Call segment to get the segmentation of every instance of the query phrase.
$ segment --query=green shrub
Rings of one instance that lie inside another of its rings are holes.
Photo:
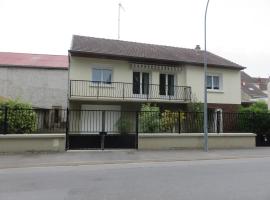
[[[180,120],[179,117],[179,112],[173,112],[169,110],[165,110],[161,115],[161,125],[162,129],[164,132],[168,132],[168,131],[172,133],[175,132],[177,125],[179,126],[179,122],[181,124],[184,119],[185,119],[185,115],[184,113],[180,113]]]
[[[241,106],[239,110],[241,112],[245,112],[260,113],[269,113],[268,108],[268,106],[266,102],[262,101],[259,101],[254,103],[250,106],[249,107],[245,107]]]
[[[238,126],[241,131],[246,131],[253,132],[259,134],[270,134],[270,113],[269,113],[267,104],[263,101],[258,101],[248,107],[243,107],[241,106],[239,110],[240,111],[238,123]]]
[[[8,133],[18,134],[23,133],[30,133],[35,131],[36,129],[36,124],[37,118],[36,113],[32,110],[32,106],[31,105],[26,103],[20,102],[17,100],[8,100],[6,101],[1,101],[0,104],[0,109],[1,107],[0,114],[0,124],[4,124],[5,112],[5,108],[7,108],[7,115]]]
[[[151,106],[151,104],[149,103],[142,105],[141,110],[139,117],[139,124],[140,132],[147,133],[152,133],[159,132],[160,128],[160,112],[159,107],[155,106]]]
[[[185,131],[190,132],[196,132],[194,133],[202,132],[203,130],[203,125],[204,117],[203,119],[204,104],[201,102],[197,101],[197,99],[193,97],[192,102],[191,102],[187,104],[188,112],[187,112],[184,120],[183,121],[184,124],[183,124]]]
[[[126,134],[132,131],[133,125],[131,120],[129,119],[124,118],[126,117],[120,117],[116,124],[118,131],[122,134]]]

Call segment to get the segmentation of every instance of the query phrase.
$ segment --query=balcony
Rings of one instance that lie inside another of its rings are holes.
[[[138,84],[119,82],[109,82],[111,83],[80,80],[70,80],[70,98],[76,99],[77,98],[82,99],[80,98],[95,99],[106,99],[129,100],[157,101],[178,101],[187,102],[191,100],[191,87],[185,86],[173,86],[175,85],[170,86],[166,85],[150,84]]]

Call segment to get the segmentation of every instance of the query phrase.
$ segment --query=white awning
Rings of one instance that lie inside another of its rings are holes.
[[[129,63],[131,64],[131,68],[134,70],[154,70],[167,71],[174,72],[181,71],[182,69],[182,65],[162,65],[150,64],[134,63]]]

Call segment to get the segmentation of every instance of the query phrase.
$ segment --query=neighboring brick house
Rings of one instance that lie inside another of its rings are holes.
[[[0,96],[7,98],[14,99],[18,98],[23,101],[31,103],[36,108],[67,108],[67,95],[68,73],[68,57],[64,55],[54,55],[36,54],[20,53],[0,52]]]
[[[267,79],[265,78],[254,78],[250,76],[246,73],[245,72],[241,72],[241,92],[242,100],[241,98],[242,105],[248,105],[260,100],[268,102],[267,101],[268,96],[267,93]]]

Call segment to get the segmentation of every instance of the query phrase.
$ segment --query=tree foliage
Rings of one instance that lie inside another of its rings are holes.
[[[142,105],[141,110],[139,117],[139,124],[140,132],[147,133],[152,133],[159,132],[160,126],[160,111],[159,107],[155,106],[155,105],[153,106],[149,103]]]
[[[168,110],[164,110],[161,115],[161,126],[163,131],[168,132],[168,131],[172,133],[175,132],[176,127],[180,125],[185,118],[185,114],[181,112],[175,112]]]

